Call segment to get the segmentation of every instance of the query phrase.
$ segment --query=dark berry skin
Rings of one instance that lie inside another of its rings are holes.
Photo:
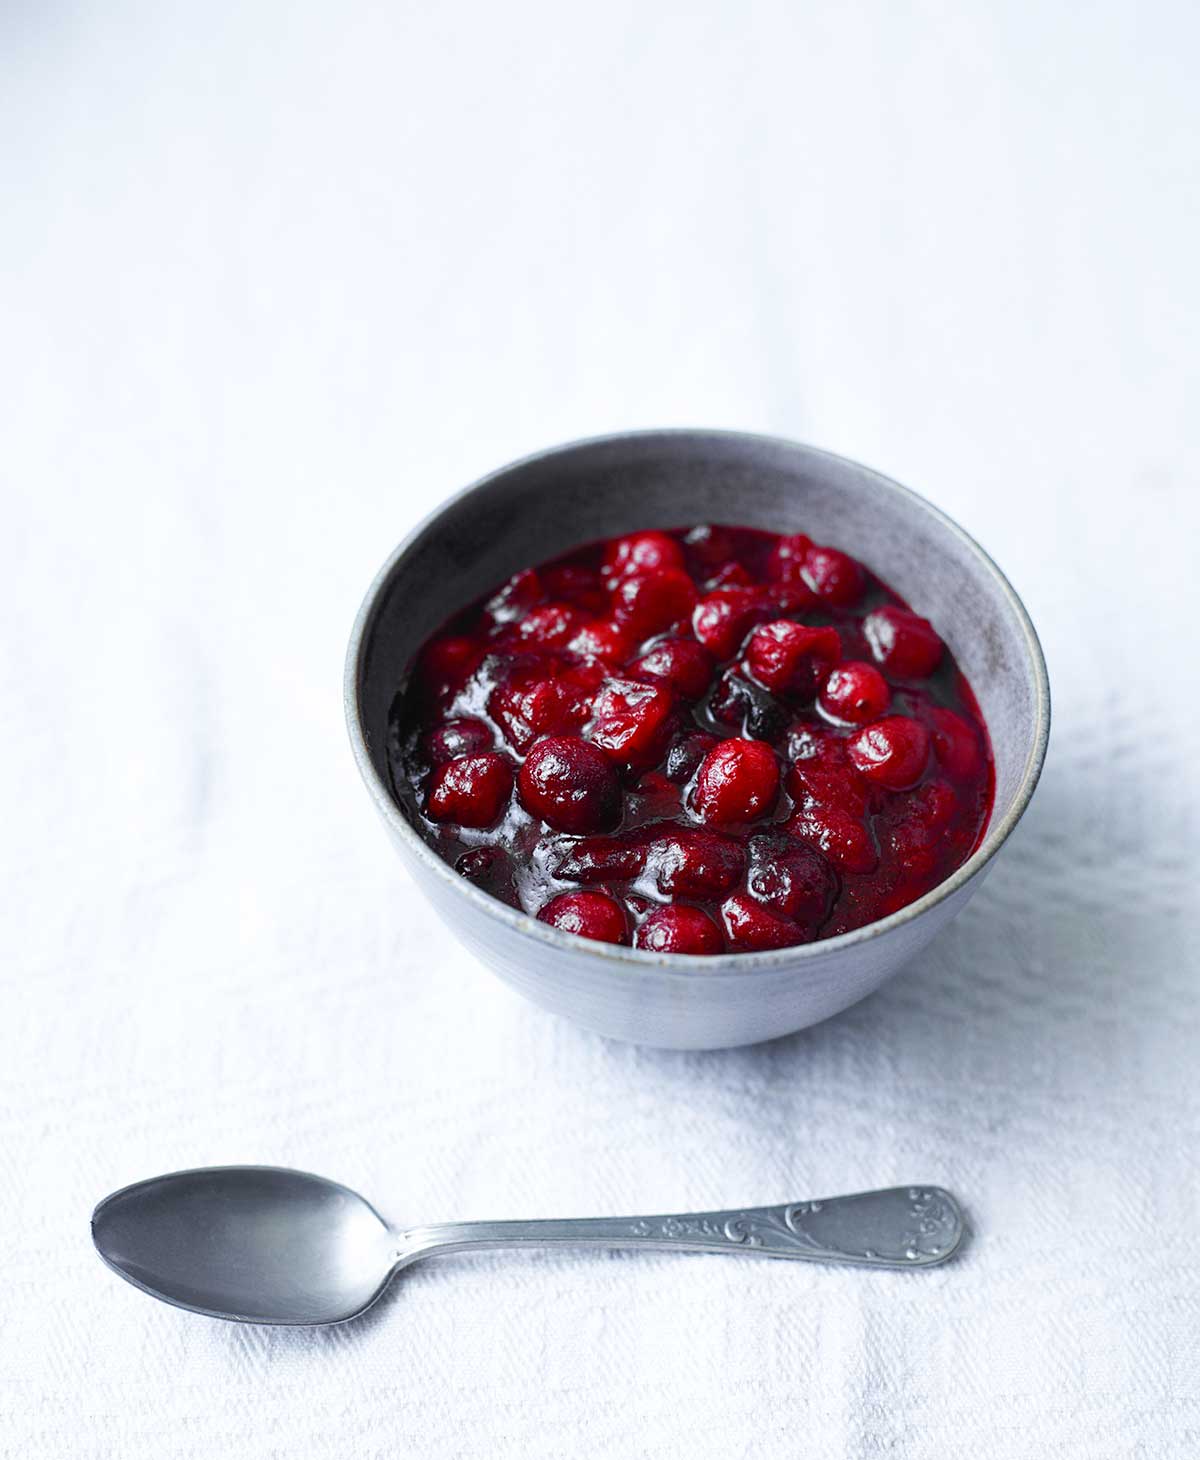
[[[890,703],[890,691],[883,675],[873,666],[861,661],[841,663],[830,673],[823,686],[818,701],[820,708],[828,718],[839,723],[858,726],[879,718],[885,714]]]
[[[737,739],[728,739],[719,743],[705,758],[697,774],[692,799],[693,808],[700,820],[710,825],[723,826],[753,821],[767,814],[774,806],[779,790],[779,766],[773,751],[762,742]]]
[[[481,754],[493,748],[494,739],[491,731],[483,721],[469,717],[459,717],[446,722],[427,734],[423,741],[423,747],[432,765],[437,766],[459,757]]]
[[[884,605],[867,615],[863,625],[863,630],[875,660],[887,673],[903,680],[924,678],[935,670],[942,658],[944,645],[929,621],[898,605]]]
[[[659,531],[645,531],[614,540],[605,548],[603,562],[604,575],[612,580],[670,569],[684,569],[684,554],[680,544],[672,537]]]
[[[613,611],[615,619],[623,626],[632,640],[638,642],[687,620],[697,600],[696,588],[689,576],[680,569],[667,569],[622,579],[613,591]]]
[[[700,954],[712,954],[724,951],[721,931],[711,917],[699,909],[688,905],[674,905],[664,907],[650,914],[639,926],[634,937],[634,946],[654,952]]]
[[[746,644],[745,663],[753,677],[763,686],[777,695],[811,699],[841,656],[839,635],[832,628],[812,628],[786,620],[777,620],[756,628]]]
[[[904,790],[916,785],[925,771],[929,756],[930,736],[920,721],[893,714],[859,730],[850,740],[848,748],[850,761],[862,776],[892,790]]]
[[[787,919],[779,917],[746,893],[738,893],[727,899],[722,905],[720,911],[725,930],[733,951],[755,952],[775,950],[808,941],[812,934]]]
[[[758,953],[838,935],[899,910],[934,887],[970,856],[986,825],[994,782],[988,737],[969,687],[937,631],[847,553],[807,536],[706,524],[688,529],[637,531],[523,570],[443,626],[418,653],[393,707],[386,744],[393,784],[411,823],[473,886],[560,929],[661,954]]]
[[[698,700],[709,688],[713,667],[711,656],[699,643],[692,639],[670,638],[658,643],[631,664],[628,672],[632,678],[664,684],[682,698],[688,700]]]
[[[436,770],[431,782],[426,814],[433,820],[478,829],[489,827],[497,821],[507,805],[513,782],[512,769],[507,759],[499,753],[492,752],[480,755],[468,755],[446,762]]]
[[[601,750],[578,736],[544,737],[532,747],[521,768],[518,779],[518,795],[525,810],[557,830],[577,834],[608,830],[619,822],[621,809],[620,785],[614,767]]]
[[[830,604],[843,607],[853,604],[860,598],[865,586],[865,577],[861,565],[846,554],[834,548],[812,544],[805,555],[801,571],[802,580],[818,598]]]
[[[598,891],[579,891],[560,894],[549,901],[537,915],[540,920],[560,930],[597,941],[618,944],[628,943],[628,923],[625,911],[612,897]]]

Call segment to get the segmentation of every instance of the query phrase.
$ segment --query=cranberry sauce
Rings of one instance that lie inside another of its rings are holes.
[[[437,853],[480,888],[566,932],[658,951],[700,954],[780,948],[846,932],[896,911],[931,889],[964,861],[981,839],[991,806],[993,774],[987,733],[969,686],[935,630],[852,557],[800,535],[779,536],[748,528],[704,526],[671,532],[648,531],[591,545],[516,576],[459,615],[424,646],[393,708],[388,748],[394,788],[408,816]]]

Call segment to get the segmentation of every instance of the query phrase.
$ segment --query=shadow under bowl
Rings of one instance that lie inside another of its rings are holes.
[[[1028,614],[1008,582],[983,550],[944,514],[904,487],[854,462],[787,440],[722,431],[678,430],[608,436],[555,448],[502,468],[444,503],[395,550],[371,586],[351,634],[345,673],[345,707],[353,750],[368,790],[410,873],[456,937],[490,969],[532,1002],[607,1036],[659,1047],[696,1049],[738,1046],[775,1038],[822,1021],[878,989],[966,905],[1027,805],[1041,772],[1049,730],[1049,690],[1043,655]],[[895,914],[835,938],[775,951],[694,958],[603,944],[562,933],[478,890],[436,855],[390,791],[386,726],[394,695],[420,645],[455,612],[517,571],[596,539],[648,528],[675,528],[707,520],[810,535],[858,556],[921,614],[933,620],[973,687],[991,736],[996,775],[995,802],[985,839],[969,859],[936,888]]]

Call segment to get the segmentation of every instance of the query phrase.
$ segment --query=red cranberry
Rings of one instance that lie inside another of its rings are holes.
[[[796,761],[787,774],[786,788],[790,797],[800,807],[821,806],[836,806],[859,818],[867,813],[869,802],[869,790],[853,766],[838,758],[826,757]]]
[[[847,554],[831,547],[812,545],[805,556],[802,567],[802,577],[807,586],[823,601],[836,606],[845,607],[851,605],[861,596],[866,581],[861,565]]]
[[[905,818],[894,824],[887,836],[888,846],[902,872],[913,878],[926,878],[935,870],[937,859],[936,835],[929,827],[918,821]]]
[[[769,812],[775,804],[779,787],[779,766],[773,751],[763,742],[728,738],[719,743],[705,758],[697,774],[693,792],[693,807],[702,821],[712,825],[728,825],[751,821]]]
[[[911,796],[913,815],[926,824],[936,829],[944,828],[953,818],[958,807],[958,798],[953,788],[945,780],[933,780],[914,791]]]
[[[922,678],[933,672],[942,657],[943,644],[929,621],[897,605],[885,605],[869,613],[863,623],[863,630],[874,658],[892,675],[901,679]]]
[[[935,707],[929,711],[935,755],[948,772],[959,780],[966,780],[977,773],[982,763],[982,750],[976,730],[961,716],[949,709]]]
[[[731,889],[741,877],[745,862],[744,850],[739,842],[719,833],[680,828],[656,840],[649,865],[654,874],[657,887],[664,894],[704,900],[717,897]]]
[[[554,878],[567,881],[590,882],[614,880],[629,880],[640,875],[647,861],[648,847],[644,842],[618,837],[589,837],[577,842],[553,869]]]
[[[596,658],[609,667],[619,667],[628,656],[632,647],[623,628],[611,620],[597,619],[583,625],[566,646],[571,653]]]
[[[685,537],[686,546],[696,562],[703,567],[710,567],[724,563],[731,558],[734,552],[733,542],[728,532],[721,528],[708,524],[702,524],[690,530]]]
[[[786,830],[792,836],[817,848],[842,871],[858,873],[872,872],[878,864],[878,855],[869,831],[863,821],[839,806],[817,805],[798,812],[786,824]]]
[[[756,900],[779,915],[815,929],[827,918],[839,890],[839,881],[836,873],[823,855],[811,847],[797,845],[787,837],[756,837],[750,843],[751,865],[747,880],[747,890]]]
[[[659,909],[648,916],[635,933],[634,946],[654,952],[695,954],[716,954],[723,951],[723,941],[721,932],[709,916],[697,908],[685,905],[671,905]]]
[[[706,592],[728,587],[751,587],[756,581],[742,563],[735,561],[725,563],[706,580]]]
[[[681,570],[670,569],[623,578],[613,590],[614,616],[637,642],[664,631],[688,617],[696,602],[696,589],[690,577]]]
[[[727,937],[736,951],[765,951],[792,946],[806,941],[812,936],[809,931],[778,917],[747,894],[738,893],[726,899],[720,910]]]
[[[628,928],[626,915],[622,907],[612,898],[600,891],[568,891],[554,897],[538,912],[538,919],[560,930],[605,943],[622,944],[628,942]]]
[[[803,533],[780,536],[768,562],[768,570],[772,578],[783,582],[787,582],[799,579],[807,555],[812,546],[812,540]]]
[[[593,703],[593,716],[587,732],[590,740],[616,762],[633,768],[650,766],[661,757],[670,728],[673,699],[670,691],[662,685],[645,684],[629,679],[609,679],[599,691]]]
[[[693,700],[700,698],[708,688],[713,663],[708,653],[695,640],[672,638],[664,640],[654,646],[629,666],[628,672],[632,678],[663,682],[684,699]]]
[[[584,618],[580,611],[566,603],[546,603],[532,609],[517,625],[517,633],[521,640],[541,648],[560,649],[565,647],[584,625]]]
[[[420,656],[419,673],[426,688],[437,696],[447,697],[456,693],[483,661],[484,650],[477,641],[469,637],[456,635],[439,638],[427,644]]]
[[[828,677],[821,691],[818,702],[821,709],[828,717],[843,724],[862,725],[880,717],[886,712],[890,702],[890,692],[886,681],[874,666],[861,661],[850,661],[837,666]]]
[[[519,752],[525,753],[539,736],[582,728],[590,711],[586,695],[572,694],[570,686],[561,679],[540,679],[529,682],[515,682],[497,686],[489,697],[487,710],[500,726],[506,738]]]
[[[717,590],[703,597],[697,605],[692,616],[693,631],[698,641],[718,660],[728,660],[736,654],[748,630],[765,616],[764,599],[757,589],[736,587]]]
[[[811,697],[840,656],[841,646],[837,632],[831,628],[812,628],[787,620],[778,620],[755,628],[746,647],[745,662],[755,679],[769,690],[781,695]]]
[[[496,625],[510,623],[522,617],[538,603],[544,594],[538,574],[533,569],[524,569],[517,573],[495,594],[484,605],[484,614]]]
[[[848,742],[848,752],[851,762],[863,776],[891,790],[902,790],[917,784],[925,770],[929,753],[929,734],[921,723],[907,716],[891,715],[859,730]]]
[[[432,765],[437,766],[462,756],[477,755],[492,749],[494,735],[485,723],[472,717],[459,717],[447,721],[424,736],[423,745],[426,756]]]
[[[601,750],[583,739],[573,736],[555,736],[539,740],[530,751],[518,775],[518,796],[525,810],[560,831],[581,834],[609,829],[618,822],[621,812],[620,786],[615,768]]]
[[[607,545],[604,557],[604,572],[611,580],[668,569],[684,569],[684,555],[680,544],[664,533],[656,531],[644,531],[614,540]]]
[[[542,570],[541,575],[545,593],[553,599],[563,600],[590,614],[601,614],[608,603],[608,595],[601,584],[599,576],[593,569],[575,564],[560,564]]]
[[[442,765],[432,775],[426,813],[432,820],[476,828],[490,827],[501,815],[507,804],[513,781],[512,769],[505,757],[495,751],[486,754],[463,756]]]

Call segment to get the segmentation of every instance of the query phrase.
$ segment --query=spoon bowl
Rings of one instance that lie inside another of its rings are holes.
[[[131,1283],[163,1301],[208,1315],[271,1324],[322,1324],[343,1321],[368,1308],[386,1287],[396,1260],[396,1238],[376,1211],[358,1193],[323,1177],[281,1168],[247,1166],[191,1170],[144,1180],[114,1193],[99,1204],[92,1218],[93,1239],[103,1259]]]
[[[963,1217],[955,1199],[940,1187],[914,1186],[776,1206],[673,1215],[521,1221],[446,1223],[393,1231],[365,1199],[341,1184],[303,1172],[262,1165],[189,1170],[149,1179],[121,1189],[98,1204],[92,1219],[93,1241],[105,1262],[135,1286],[167,1303],[216,1318],[266,1324],[317,1325],[343,1322],[360,1314],[379,1297],[396,1270],[429,1255],[516,1246],[646,1247],[697,1252],[745,1253],[818,1262],[909,1269],[936,1265],[955,1255],[964,1234]]]

